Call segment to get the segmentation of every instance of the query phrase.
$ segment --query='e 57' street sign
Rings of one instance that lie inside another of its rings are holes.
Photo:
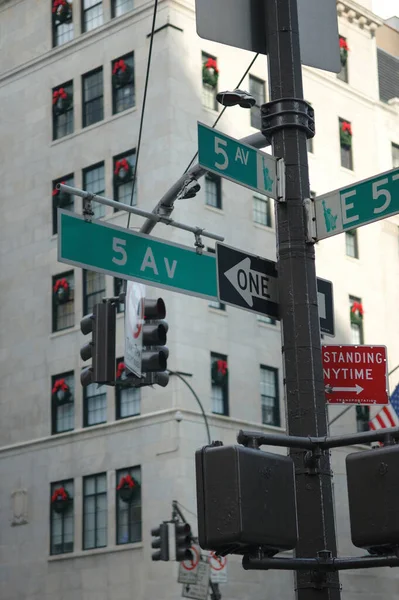
[[[315,239],[320,240],[390,216],[399,212],[399,167],[392,170],[343,188],[315,198],[314,202],[315,210],[316,232]]]

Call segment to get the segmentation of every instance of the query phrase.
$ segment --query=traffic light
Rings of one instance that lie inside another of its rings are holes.
[[[116,318],[116,305],[111,302],[107,301],[105,302],[96,304],[93,309],[93,313],[83,317],[80,324],[81,330],[84,335],[92,334],[92,340],[84,345],[79,352],[83,361],[92,359],[92,365],[83,369],[81,373],[81,384],[85,387],[92,383],[110,383],[115,381],[115,364]]]
[[[151,530],[151,535],[155,538],[152,542],[151,546],[153,548],[160,549],[152,553],[152,561],[169,561],[169,537],[168,524],[163,522],[160,526]]]
[[[192,560],[193,556],[190,550],[192,539],[191,526],[187,523],[181,523],[175,522],[175,545],[176,551],[175,556],[175,560],[179,562],[186,560]]]
[[[269,556],[281,551],[293,549],[297,541],[297,529],[294,464],[290,457],[265,452],[241,446],[223,446],[217,441],[214,445],[207,446],[196,452],[197,506],[199,543],[202,548],[216,551],[220,554],[245,554],[259,551],[259,547]]]
[[[168,326],[167,322],[163,320],[166,315],[166,309],[165,304],[162,298],[156,299],[144,299],[144,306],[143,344],[142,359],[142,376],[144,379],[144,383],[148,385],[157,384],[165,387],[168,383],[169,379],[169,375],[167,371],[167,360],[169,353],[169,349],[165,346],[167,336]]]

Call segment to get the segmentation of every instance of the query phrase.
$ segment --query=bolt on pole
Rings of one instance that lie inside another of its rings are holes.
[[[286,171],[286,202],[276,202],[276,222],[280,312],[282,324],[282,340],[286,395],[286,409],[288,433],[294,436],[327,436],[327,415],[324,391],[317,295],[314,246],[306,242],[306,223],[304,200],[309,197],[309,178],[306,131],[299,126],[287,126],[287,115],[281,110],[277,127],[269,130],[274,156],[285,159]],[[265,0],[266,16],[266,37],[268,50],[269,100],[276,114],[278,110],[278,100],[283,100],[283,105],[291,105],[291,112],[298,115],[304,107],[298,24],[297,0]],[[299,539],[296,549],[296,558],[315,558],[319,551],[328,550],[334,558],[337,554],[332,487],[329,453],[321,457],[319,473],[310,475],[306,473],[303,449],[289,448],[296,470],[296,486]],[[298,600],[340,600],[340,594],[338,573],[328,573],[322,581],[316,581],[311,569],[296,573],[296,596]]]

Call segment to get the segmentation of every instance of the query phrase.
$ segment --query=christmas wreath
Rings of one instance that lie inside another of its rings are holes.
[[[51,504],[54,511],[58,513],[63,513],[68,507],[70,503],[71,499],[68,493],[63,486],[55,490],[52,495],[51,500]]]
[[[122,59],[115,61],[112,72],[112,82],[114,87],[118,89],[123,87],[133,82],[133,69]]]
[[[114,180],[117,185],[121,185],[132,179],[133,174],[132,165],[124,158],[116,161],[114,171]]]
[[[351,323],[357,324],[358,325],[362,323],[363,317],[364,312],[362,304],[359,302],[353,302],[353,303],[350,310],[350,317]]]
[[[68,282],[66,278],[61,278],[56,281],[53,288],[54,297],[57,304],[63,304],[69,301],[70,293],[70,287]]]
[[[347,43],[345,39],[341,36],[339,37],[340,55],[340,59],[342,67],[345,67],[347,63],[348,54],[349,48]]]
[[[62,377],[61,379],[56,380],[53,386],[52,391],[52,395],[53,399],[58,405],[62,405],[70,402],[72,395],[70,389],[68,385]]]
[[[140,487],[139,483],[129,474],[123,477],[122,477],[117,486],[117,491],[119,496],[123,502],[127,503],[131,503],[133,500]]]
[[[213,362],[211,372],[212,382],[217,385],[226,385],[227,383],[228,374],[227,361],[220,359]]]
[[[219,75],[219,71],[218,69],[216,60],[212,58],[208,58],[203,65],[202,74],[202,79],[203,83],[208,85],[213,88],[216,88],[218,80]]]
[[[340,146],[346,149],[350,149],[352,144],[352,133],[351,124],[348,122],[344,121],[341,123],[340,132]]]
[[[68,193],[64,192],[63,193],[60,189],[54,188],[52,192],[52,197],[55,198],[57,202],[57,206],[61,208],[68,206],[71,204],[71,197]],[[64,182],[63,180],[62,184],[66,184],[65,180]]]
[[[52,9],[53,17],[56,25],[64,24],[72,22],[72,5],[66,0],[53,0]]]
[[[70,108],[72,101],[72,95],[66,91],[64,87],[61,87],[53,91],[53,110],[55,115],[58,116],[65,113]]]

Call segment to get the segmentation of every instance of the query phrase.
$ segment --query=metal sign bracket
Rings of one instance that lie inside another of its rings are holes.
[[[305,198],[304,202],[304,206],[306,215],[307,225],[307,229],[306,242],[313,244],[317,242],[317,233],[316,220],[315,213],[314,200],[310,198]]]

